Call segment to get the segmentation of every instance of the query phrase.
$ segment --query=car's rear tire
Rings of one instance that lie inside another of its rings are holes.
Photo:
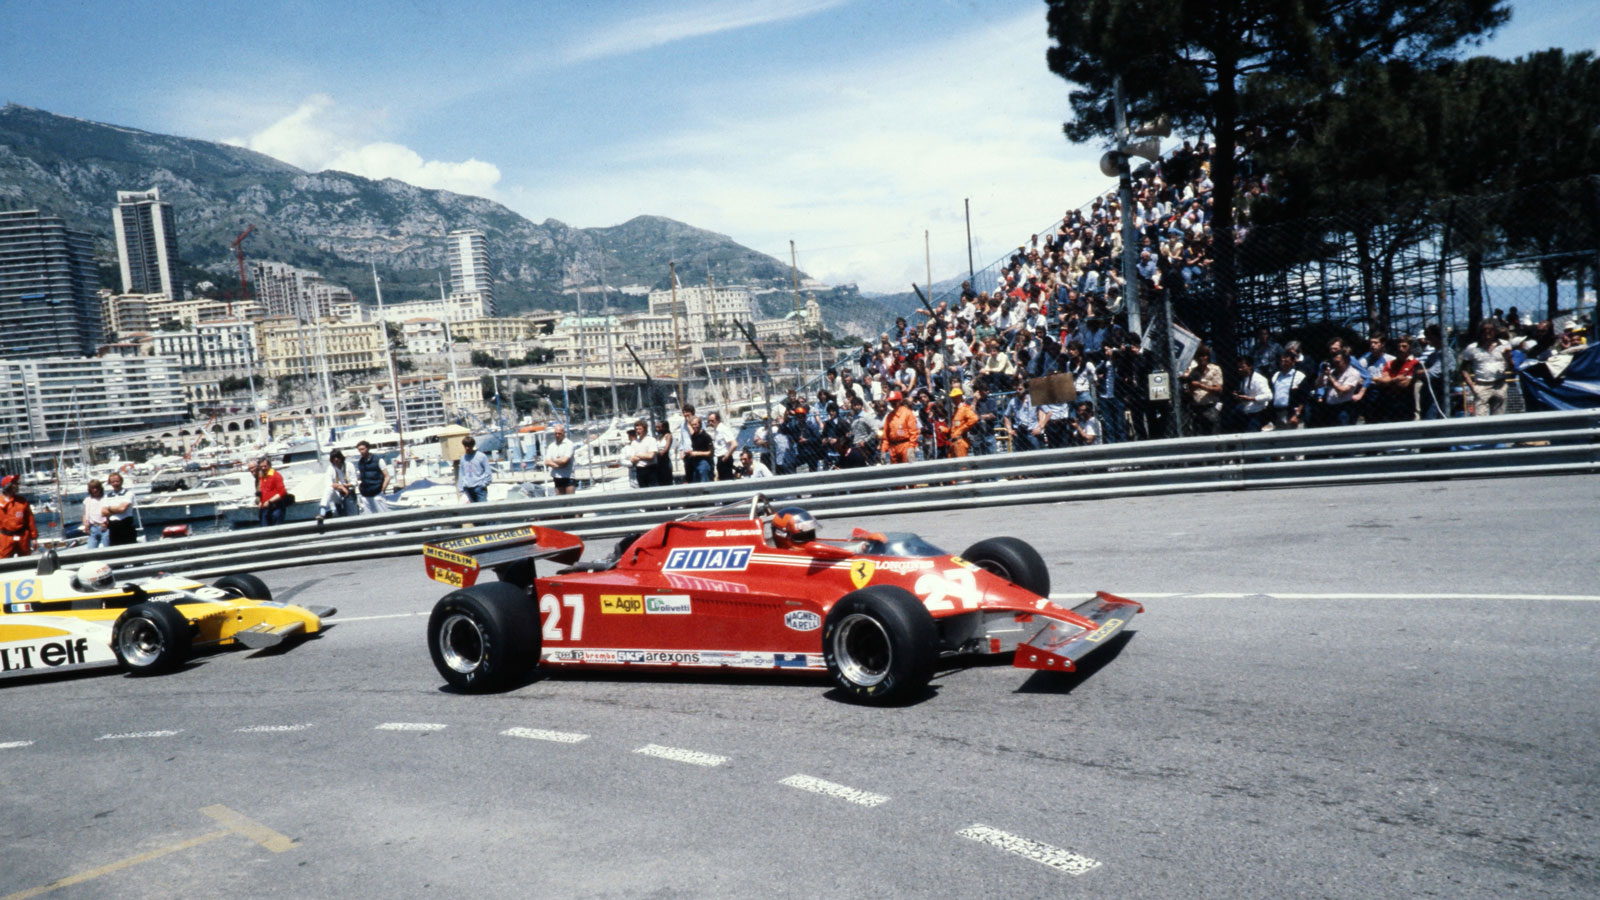
[[[932,677],[937,660],[937,636],[933,618],[925,605],[906,589],[879,584],[855,591],[835,602],[825,620],[822,637],[824,656],[831,678],[853,701],[875,704],[891,704],[915,698],[923,692]]]
[[[1050,592],[1050,576],[1048,568],[1041,556],[1031,545],[1019,539],[1008,537],[997,537],[981,541],[968,548],[961,554],[962,558],[985,570],[1040,596],[1048,596]]]
[[[220,589],[232,591],[247,599],[270,602],[272,598],[271,591],[263,581],[254,575],[246,573],[238,573],[224,576],[214,582],[214,586]]]
[[[188,657],[192,642],[192,630],[187,619],[171,604],[160,602],[142,602],[129,607],[118,618],[113,626],[112,648],[122,668],[130,675],[139,676],[159,674],[175,669]]]
[[[483,692],[502,690],[516,684],[536,666],[541,651],[537,614],[526,590],[505,582],[489,582],[449,593],[436,604],[429,620],[427,635],[430,652],[436,668],[449,684],[464,691]]]

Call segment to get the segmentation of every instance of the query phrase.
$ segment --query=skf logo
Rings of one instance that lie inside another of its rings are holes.
[[[680,548],[670,551],[663,571],[743,571],[747,568],[753,547],[703,547],[701,548]]]
[[[855,588],[859,589],[865,587],[871,580],[875,571],[876,565],[873,560],[858,559],[851,562],[850,571],[851,580]]]
[[[644,610],[642,595],[600,595],[602,614],[643,614]]]

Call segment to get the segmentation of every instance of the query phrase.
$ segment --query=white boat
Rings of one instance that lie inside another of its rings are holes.
[[[251,501],[255,494],[255,479],[245,471],[206,477],[195,489],[149,494],[137,501],[138,518],[146,526],[215,518],[223,507]]]

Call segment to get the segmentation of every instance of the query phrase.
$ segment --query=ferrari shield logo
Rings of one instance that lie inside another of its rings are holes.
[[[852,583],[858,589],[862,588],[870,582],[875,571],[875,563],[871,560],[859,559],[852,562],[850,572]]]

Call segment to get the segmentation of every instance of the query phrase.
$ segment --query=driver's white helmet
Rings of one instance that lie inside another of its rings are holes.
[[[77,569],[75,577],[79,587],[84,590],[103,590],[112,588],[114,584],[112,569],[107,563],[99,561],[84,564]]]

